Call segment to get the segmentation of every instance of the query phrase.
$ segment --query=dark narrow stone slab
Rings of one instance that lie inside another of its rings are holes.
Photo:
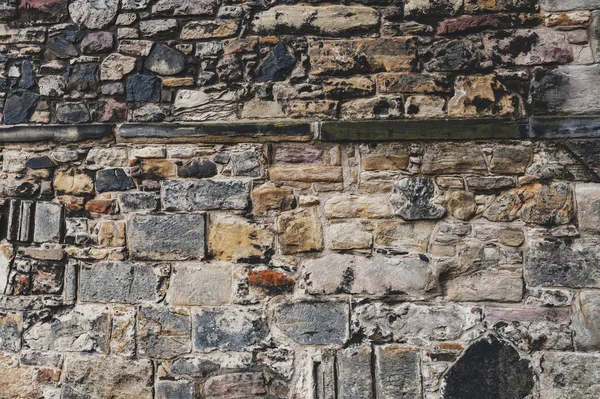
[[[527,122],[511,119],[464,119],[438,120],[430,119],[428,120],[393,120],[371,121],[341,121],[321,122],[320,137],[322,141],[390,141],[413,140],[462,140],[485,139],[518,139],[527,137]]]
[[[0,127],[0,142],[31,142],[42,141],[71,142],[87,140],[98,139],[112,134],[113,124],[91,124],[89,125],[80,125],[76,126],[68,125],[24,126]]]
[[[136,124],[126,124],[119,126],[117,131],[118,137],[124,141],[138,141],[162,143],[187,142],[223,142],[254,141],[306,141],[311,140],[313,135],[310,122],[302,121],[263,122],[204,123],[200,124],[156,124],[152,125]]]
[[[567,138],[595,138],[600,137],[600,116],[571,116],[569,117],[535,117],[530,119],[530,138],[552,139]]]

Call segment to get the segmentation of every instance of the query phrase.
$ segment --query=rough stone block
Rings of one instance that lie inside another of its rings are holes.
[[[21,337],[23,330],[23,319],[21,313],[7,312],[2,312],[0,315],[0,350],[15,352],[21,350]]]
[[[600,184],[588,183],[577,183],[575,190],[575,195],[577,202],[577,212],[580,232],[596,233],[600,233]]]
[[[233,398],[237,397],[241,397],[249,395],[261,395],[266,393],[264,377],[261,373],[234,373],[210,377],[205,384],[205,394],[211,397],[229,397]]]
[[[277,306],[275,310],[276,318],[276,326],[285,334],[294,341],[300,344],[327,345],[342,345],[349,339],[349,311],[347,303],[337,302],[313,302],[304,301],[300,302],[284,303]]]
[[[171,358],[191,351],[191,323],[189,311],[185,309],[177,309],[157,307],[142,307],[139,312],[138,317],[137,338],[138,348],[140,355],[155,358]]]
[[[182,380],[159,380],[156,390],[156,399],[193,399],[198,396],[196,396],[194,388],[194,384],[192,381]]]
[[[596,354],[581,354],[569,352],[545,352],[543,358],[543,371],[540,376],[540,393],[542,397],[553,398],[575,399],[584,398],[593,398],[600,395],[600,387],[598,384],[598,370],[600,370],[600,357]]]
[[[161,199],[164,210],[171,211],[197,211],[217,209],[229,210],[233,209],[237,209],[241,210],[246,208],[248,204],[250,192],[250,183],[248,180],[232,179],[203,179],[201,180],[168,180],[162,183],[161,192]]]
[[[145,215],[135,214],[130,219],[127,226],[129,248],[132,258],[137,259],[180,260],[201,259],[204,255],[205,225],[204,214],[179,214]]]
[[[154,193],[150,192],[129,192],[127,193],[120,193],[118,197],[119,210],[122,212],[151,211],[155,210],[157,208],[158,202]]]
[[[35,226],[33,234],[33,241],[37,243],[52,242],[58,242],[62,239],[63,223],[63,206],[59,204],[44,202],[37,202],[35,212],[34,222]]]
[[[207,306],[225,305],[231,301],[233,282],[232,268],[229,264],[221,263],[203,263],[201,264],[182,264],[174,265],[168,292],[167,293],[167,301],[170,305],[181,306]]]
[[[416,398],[421,396],[420,372],[419,371],[420,355],[418,349],[401,345],[390,344],[392,345],[375,346],[375,373],[377,388],[377,397],[388,399],[401,399]]]
[[[323,250],[323,235],[321,223],[318,217],[316,208],[310,208],[294,213],[281,215],[277,221],[277,226],[279,234],[279,241],[282,253],[287,254],[291,254],[303,252],[318,251]]]
[[[351,399],[373,399],[372,389],[373,385],[372,376],[372,355],[370,346],[361,346],[359,347],[352,347],[339,351],[336,356],[337,362],[337,366],[338,394],[340,398]]]
[[[585,10],[592,10],[598,8],[598,4],[596,0],[541,0],[541,7],[543,11],[553,12],[562,11]]]
[[[267,328],[264,320],[258,309],[252,308],[233,307],[231,308],[217,308],[196,310],[193,314],[193,326],[194,348],[197,351],[207,352],[215,350],[219,350],[223,351],[228,350],[232,351],[246,349],[261,342],[268,334]]]
[[[254,263],[263,261],[273,253],[274,238],[274,234],[264,226],[257,224],[251,224],[244,218],[233,215],[213,214],[209,220],[208,245],[208,252],[215,260],[238,262],[247,262]]]
[[[390,205],[385,197],[371,196],[365,196],[356,197],[336,196],[326,201],[324,206],[325,216],[328,218],[390,218],[393,214]]]
[[[447,299],[451,301],[466,302],[488,301],[505,302],[521,302],[523,295],[524,284],[521,271],[515,272],[492,269],[479,271],[472,274],[459,276],[452,278],[444,284]]]
[[[84,302],[113,302],[131,304],[146,302],[157,302],[160,298],[160,288],[163,272],[150,266],[124,262],[102,262],[89,267],[82,267],[80,271],[79,292],[79,299]]]
[[[597,291],[587,290],[583,290],[577,296],[573,304],[573,316],[572,320],[573,338],[575,349],[581,351],[598,351],[600,348],[600,296]]]

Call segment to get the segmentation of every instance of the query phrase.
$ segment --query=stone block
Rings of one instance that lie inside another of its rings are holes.
[[[343,182],[342,168],[338,167],[324,166],[311,166],[309,167],[296,167],[292,168],[288,167],[273,167],[269,168],[269,177],[271,181],[276,182],[334,182]]]
[[[167,301],[170,305],[181,306],[211,306],[224,305],[230,303],[232,295],[233,281],[232,267],[228,264],[224,263],[204,263],[200,264],[178,264],[173,266],[173,270],[167,294]]]
[[[487,172],[486,162],[480,149],[474,145],[458,143],[441,143],[426,146],[422,161],[421,170],[423,174],[438,174],[461,173],[467,172],[476,173]]]
[[[542,397],[568,399],[591,398],[597,397],[600,393],[600,388],[598,384],[598,370],[600,370],[600,356],[597,354],[584,354],[568,352],[546,352],[543,356],[543,371],[540,376],[540,393]]]
[[[581,10],[590,10],[597,9],[598,5],[596,0],[541,0],[541,7],[543,11],[550,12],[566,11]]]
[[[192,21],[183,26],[180,37],[181,40],[189,40],[212,39],[225,38],[235,36],[239,27],[239,21],[232,19],[222,19],[224,20],[208,21]]]
[[[129,250],[133,259],[182,260],[199,259],[204,256],[205,226],[205,219],[203,214],[173,214],[149,215],[135,214],[130,219],[127,226]]]
[[[309,208],[296,213],[280,215],[277,221],[277,226],[282,253],[287,254],[291,254],[303,252],[320,251],[323,249],[323,235],[322,226],[318,216],[316,208]]]
[[[7,226],[6,236],[8,240],[13,241],[29,242],[32,239],[33,233],[31,228],[34,215],[34,208],[35,202],[26,200],[10,200],[8,203],[7,218],[6,222]]]
[[[579,224],[579,228],[581,232],[586,232],[594,234],[600,233],[600,184],[588,183],[577,183],[575,190],[575,195],[577,202],[577,213]]]
[[[257,308],[231,307],[229,308],[205,308],[193,311],[193,329],[194,347],[195,351],[208,352],[215,350],[226,351],[232,351],[246,349],[259,343],[267,336],[268,332],[265,321]]]
[[[133,304],[158,301],[161,297],[160,287],[163,279],[161,269],[150,266],[125,262],[99,262],[90,267],[82,267],[79,276],[79,299],[84,302],[112,302]]]
[[[390,205],[385,197],[369,196],[368,195],[355,197],[336,196],[326,201],[324,207],[325,217],[330,218],[388,218],[393,215]]]
[[[255,262],[264,262],[274,251],[274,235],[266,226],[250,223],[247,219],[233,215],[217,214],[216,213],[211,215],[209,219],[208,240],[208,252],[214,259],[224,261],[257,263]]]
[[[338,352],[336,357],[337,361],[337,377],[338,383],[337,390],[340,398],[351,399],[373,399],[373,394],[372,389],[373,385],[372,376],[372,355],[370,346],[361,346],[359,347],[351,347]]]
[[[124,170],[120,168],[116,168],[112,169],[106,169],[98,171],[96,175],[96,190],[101,193],[111,191],[125,191],[136,188],[135,184],[132,178],[126,174]]]
[[[582,290],[577,296],[573,304],[573,315],[572,320],[573,338],[575,349],[579,351],[598,351],[600,347],[600,296],[597,291],[587,290]]]
[[[338,250],[365,249],[372,247],[373,238],[373,234],[367,230],[369,227],[357,222],[353,222],[351,223],[341,223],[331,224],[327,232],[327,237],[328,245],[331,249]]]
[[[375,346],[375,374],[377,390],[377,397],[387,399],[402,399],[417,398],[421,396],[421,388],[419,367],[420,361],[420,354],[418,349],[401,345],[391,344],[389,345]]]
[[[85,161],[87,169],[94,170],[105,168],[117,168],[129,166],[127,148],[111,148],[93,147],[88,153]]]
[[[23,319],[21,313],[9,312],[2,312],[0,315],[0,350],[5,351],[16,352],[21,349],[21,336],[23,332]]]
[[[239,209],[240,210],[245,209],[248,205],[250,190],[250,181],[238,179],[203,179],[201,180],[168,180],[163,182],[161,188],[161,198],[163,209],[169,211],[198,211],[218,209],[227,210]]]
[[[291,209],[295,204],[295,199],[293,190],[289,188],[275,186],[273,183],[268,182],[256,188],[252,192],[253,213],[257,215],[262,215],[267,213],[270,211],[286,211]]]
[[[47,202],[37,202],[35,210],[33,241],[37,243],[52,242],[58,242],[62,239],[63,225],[63,205]]]
[[[118,196],[119,211],[123,213],[141,211],[152,211],[156,209],[158,205],[158,202],[154,193],[150,192],[129,192],[125,193],[120,193]]]
[[[196,396],[194,388],[194,383],[190,381],[186,380],[159,380],[157,384],[156,391],[156,399],[193,399],[198,396]]]
[[[286,335],[291,339],[299,344],[324,345],[342,345],[349,339],[349,309],[347,303],[337,302],[320,302],[298,301],[297,302],[283,303],[277,306],[275,310],[275,325]]]
[[[396,209],[395,214],[406,220],[434,220],[442,218],[446,214],[446,209],[442,206],[432,203],[435,187],[433,179],[426,177],[415,177],[413,178],[404,178],[394,183],[394,187],[398,194],[390,195],[390,201]]]
[[[425,253],[427,250],[428,243],[435,226],[434,222],[425,221],[413,222],[414,223],[394,220],[387,221],[378,221],[375,236],[375,246],[381,248],[385,248],[400,252],[411,252]]]
[[[255,396],[265,394],[266,392],[264,376],[260,373],[248,373],[240,373],[226,374],[212,377],[207,380],[204,386],[205,394],[211,397],[229,397],[233,398],[237,397],[241,397],[249,395]]]
[[[521,271],[515,272],[491,269],[478,271],[472,274],[458,276],[452,278],[444,284],[447,299],[451,301],[466,302],[491,301],[500,302],[521,302],[523,295],[524,284]]]
[[[191,321],[189,311],[185,309],[178,309],[159,307],[142,307],[139,311],[138,315],[137,338],[138,350],[140,355],[155,358],[171,358],[191,351]]]

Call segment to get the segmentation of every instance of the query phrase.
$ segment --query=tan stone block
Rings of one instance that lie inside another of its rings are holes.
[[[270,180],[274,182],[296,181],[299,182],[342,182],[343,180],[342,167],[318,166],[313,167],[296,167],[292,168],[278,167],[271,167],[268,171]]]
[[[279,242],[281,246],[281,250],[283,254],[291,254],[303,252],[320,251],[323,249],[323,235],[321,223],[318,216],[316,208],[310,208],[295,213],[282,215],[278,218],[277,223],[279,235]]]
[[[279,211],[283,211],[290,210],[295,201],[293,190],[289,188],[278,187],[269,181],[253,190],[252,195],[253,213],[257,215],[262,215],[267,213],[272,210]]]
[[[324,206],[325,216],[328,218],[385,218],[392,217],[393,213],[386,197],[382,196],[369,196],[368,195],[355,197],[337,196],[327,200]]]
[[[273,248],[274,234],[264,226],[250,223],[243,217],[234,215],[218,214],[213,214],[210,216],[208,238],[208,252],[217,260],[239,262],[239,261],[264,260],[268,253]]]

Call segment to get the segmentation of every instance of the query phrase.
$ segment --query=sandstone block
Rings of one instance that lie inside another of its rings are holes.
[[[483,155],[477,146],[457,143],[448,144],[446,143],[427,145],[423,156],[421,168],[422,173],[427,174],[441,174],[471,172],[472,173],[487,172],[487,167]]]
[[[193,382],[185,380],[159,380],[156,390],[156,399],[192,399],[195,397],[195,393],[194,386]]]
[[[234,19],[224,19],[226,20],[206,21],[193,21],[186,24],[183,28],[180,37],[183,40],[188,40],[211,39],[232,37],[237,33],[239,22]]]
[[[274,234],[263,226],[256,224],[249,223],[246,219],[234,215],[214,214],[210,216],[208,238],[208,253],[217,260],[237,262],[248,262],[252,263],[264,261],[270,254],[273,250],[274,238]]]
[[[113,53],[104,59],[100,68],[100,79],[104,81],[109,80],[115,81],[122,79],[126,75],[130,73],[134,70],[136,62],[136,58],[122,55],[117,53]]]
[[[577,200],[577,212],[580,232],[600,233],[600,185],[591,183],[577,183],[575,191],[575,196]]]
[[[371,247],[373,240],[373,234],[368,231],[368,227],[356,222],[349,223],[338,223],[330,225],[327,234],[327,238],[330,248],[336,250],[366,249]]]
[[[141,211],[152,211],[157,208],[158,202],[154,193],[150,192],[127,192],[125,193],[120,193],[118,196],[119,211],[123,213]]]
[[[279,234],[279,242],[281,246],[282,253],[287,254],[291,254],[303,252],[320,251],[323,249],[323,235],[321,223],[315,208],[309,208],[296,213],[280,215],[277,221],[277,227]]]
[[[325,203],[324,209],[326,218],[388,218],[392,216],[392,211],[385,197],[370,196],[348,197],[337,196],[330,199]]]
[[[427,94],[446,93],[450,91],[450,75],[441,73],[383,73],[377,75],[377,87],[380,93],[396,93],[400,94],[409,93],[423,93]]]
[[[88,153],[85,161],[87,169],[96,170],[106,168],[120,168],[129,166],[127,148],[109,148],[93,147]]]
[[[339,182],[343,181],[342,167],[326,166],[312,166],[310,167],[293,167],[295,168],[273,167],[269,168],[269,177],[271,181],[276,182],[294,181],[303,182]]]
[[[63,205],[47,202],[37,202],[36,206],[34,222],[35,226],[33,234],[33,241],[37,243],[54,242],[58,242],[62,239]]]
[[[597,351],[600,346],[600,321],[599,317],[600,311],[600,296],[597,291],[587,290],[582,290],[576,298],[573,304],[573,316],[572,327],[574,334],[574,345],[576,350],[583,351]]]
[[[291,209],[295,204],[295,197],[292,189],[275,186],[272,182],[268,182],[256,188],[252,192],[252,201],[254,214],[261,215],[268,213],[270,211],[286,211]]]
[[[340,117],[343,119],[390,119],[402,117],[404,106],[402,96],[384,95],[371,98],[352,100],[342,103]]]
[[[187,121],[210,121],[215,120],[224,121],[237,119],[238,101],[236,93],[228,91],[220,92],[207,92],[195,90],[179,90],[175,99],[173,106],[173,114],[182,120]]]
[[[264,394],[266,393],[264,377],[261,373],[235,373],[210,377],[205,384],[205,394],[217,397],[238,397],[249,394],[254,396]]]
[[[338,392],[341,397],[349,399],[373,399],[372,386],[373,382],[371,372],[372,367],[371,352],[371,347],[361,346],[359,347],[351,347],[338,352],[336,357],[338,369]]]
[[[67,167],[57,169],[55,172],[53,184],[56,191],[60,193],[76,195],[81,195],[95,192],[94,191],[94,180],[82,170]]]
[[[492,301],[499,302],[521,302],[523,295],[523,291],[524,285],[521,272],[515,272],[495,270],[483,270],[467,275],[463,275],[452,278],[445,283],[445,289],[448,300],[463,302]]]

